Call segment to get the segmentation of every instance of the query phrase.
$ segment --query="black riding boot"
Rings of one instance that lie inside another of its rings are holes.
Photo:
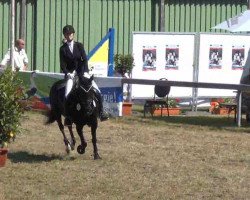
[[[72,125],[72,121],[70,115],[70,109],[69,100],[65,98],[64,106],[65,110],[65,117],[64,126],[68,126]]]
[[[96,98],[97,98],[98,103],[99,107],[99,117],[101,121],[104,121],[109,119],[108,114],[104,111],[103,106],[103,104],[101,94],[98,90],[94,89]]]

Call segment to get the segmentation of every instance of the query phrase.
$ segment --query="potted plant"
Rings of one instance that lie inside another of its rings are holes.
[[[165,106],[162,107],[161,105],[154,105],[151,111],[151,115],[153,116],[166,115],[178,115],[180,114],[180,110],[181,110],[179,106],[178,107],[179,99],[168,99],[168,101],[166,100],[167,101]]]
[[[210,108],[210,112],[213,114],[217,114],[224,115],[231,114],[235,114],[236,105],[235,100],[234,98],[212,98],[210,103],[211,107]]]
[[[123,77],[127,77],[127,78],[131,76],[131,73],[134,66],[134,59],[132,55],[130,54],[124,55],[120,54],[116,54],[114,57],[115,67],[115,71],[121,75]]]
[[[125,78],[129,78],[131,77],[131,73],[134,66],[134,59],[132,55],[130,54],[125,55],[121,54],[117,54],[114,56],[115,70],[115,71],[123,77]],[[125,102],[123,102],[123,115],[131,115],[132,113],[132,105],[130,97],[130,88],[131,88],[129,84],[125,84],[124,86],[124,90],[123,95],[125,98]]]
[[[22,81],[16,76],[18,72],[14,72],[9,68],[8,68],[1,74],[0,75],[0,107],[0,157],[4,159],[4,156],[6,159],[6,153],[8,152],[7,147],[8,143],[14,140],[16,136],[16,134],[20,131],[19,128],[21,116],[23,112],[23,109],[21,105],[20,100],[24,98],[24,95],[23,90],[19,89],[21,88]],[[6,162],[1,159],[0,160],[0,164],[4,164]]]

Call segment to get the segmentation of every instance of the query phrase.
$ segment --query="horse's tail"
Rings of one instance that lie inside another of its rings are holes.
[[[49,110],[46,115],[47,117],[47,121],[45,122],[46,126],[48,124],[50,124],[56,121],[56,118],[52,110]]]

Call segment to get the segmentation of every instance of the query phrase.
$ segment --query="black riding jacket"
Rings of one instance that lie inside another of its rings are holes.
[[[82,44],[78,42],[74,42],[73,51],[73,55],[71,52],[67,43],[63,44],[60,48],[60,66],[63,73],[67,74],[68,73],[72,73],[75,69],[78,75],[85,72],[89,72],[88,66],[88,62],[84,47],[83,46]]]

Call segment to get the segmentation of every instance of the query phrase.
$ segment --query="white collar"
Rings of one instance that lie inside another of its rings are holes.
[[[15,45],[14,49],[16,52],[20,52],[24,50],[23,49],[19,50],[18,49]]]
[[[67,41],[68,46],[73,46],[74,42],[74,40],[73,40],[69,42]]]

